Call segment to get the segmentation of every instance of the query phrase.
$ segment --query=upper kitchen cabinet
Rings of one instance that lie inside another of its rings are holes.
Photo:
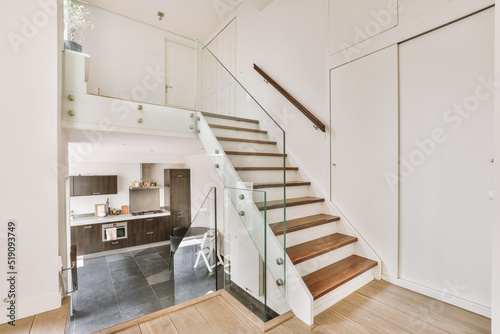
[[[94,175],[96,176],[70,176],[70,196],[81,196],[102,195],[106,195],[117,194],[117,175],[112,175],[100,176]]]

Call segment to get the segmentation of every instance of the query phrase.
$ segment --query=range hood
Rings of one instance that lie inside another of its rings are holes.
[[[142,180],[142,182],[151,182],[153,181],[154,169],[154,164],[150,163],[141,163],[140,166],[140,180]],[[129,190],[150,190],[161,189],[164,187],[162,186],[151,186],[137,187],[129,186]]]

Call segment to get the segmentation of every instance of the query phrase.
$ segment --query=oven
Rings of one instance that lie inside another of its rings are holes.
[[[126,239],[127,237],[127,222],[120,222],[116,223],[104,224],[102,226],[102,241],[104,242],[114,240],[122,239]],[[116,236],[114,239],[114,229],[116,229]]]

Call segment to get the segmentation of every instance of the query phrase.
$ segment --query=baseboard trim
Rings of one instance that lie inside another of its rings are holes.
[[[446,303],[469,311],[483,316],[491,319],[491,308],[469,301],[459,297],[444,293],[440,291],[427,287],[402,279],[389,276],[383,274],[382,277],[383,280],[390,283],[424,295]]]

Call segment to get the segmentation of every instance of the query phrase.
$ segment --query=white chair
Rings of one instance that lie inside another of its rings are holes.
[[[194,266],[196,269],[199,263],[201,257],[210,273],[215,266],[215,265],[211,266],[209,261],[215,248],[215,230],[211,229],[205,233],[201,242],[200,246]],[[217,253],[218,263],[223,265],[224,263],[219,253]]]

